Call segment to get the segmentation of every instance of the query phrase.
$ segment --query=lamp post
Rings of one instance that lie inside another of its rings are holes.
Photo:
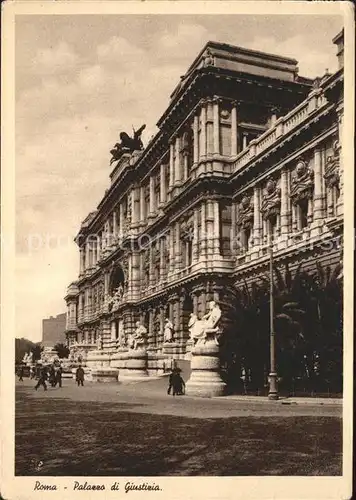
[[[268,399],[273,400],[278,400],[279,398],[277,384],[276,362],[275,355],[275,340],[274,317],[274,305],[273,272],[273,242],[271,237],[269,249],[269,263],[270,285],[270,363],[269,384],[269,388]]]

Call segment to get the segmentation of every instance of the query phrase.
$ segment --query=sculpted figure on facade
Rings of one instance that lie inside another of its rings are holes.
[[[173,333],[174,329],[173,324],[167,317],[165,320],[164,326],[164,330],[163,334],[164,342],[170,343],[173,342],[174,335]]]
[[[204,57],[204,67],[211,66],[215,65],[214,64],[214,58],[213,58],[210,50],[208,49],[207,49],[203,57]]]
[[[142,325],[140,321],[136,321],[136,328],[133,334],[129,335],[128,344],[130,349],[136,350],[136,349],[144,347],[146,345],[147,337],[147,329]]]
[[[280,213],[281,199],[281,190],[277,185],[276,181],[272,179],[268,179],[263,195],[261,206],[261,212],[264,219],[271,217]]]
[[[299,160],[292,178],[290,196],[293,203],[297,203],[303,199],[308,198],[309,200],[312,196],[314,187],[313,177],[313,173],[307,165],[305,161]]]
[[[142,133],[146,126],[144,123],[136,132],[133,128],[133,137],[131,137],[125,132],[120,132],[120,143],[116,143],[113,148],[110,152],[112,156],[110,163],[110,165],[115,161],[119,160],[124,153],[128,153],[131,154],[135,151],[139,151],[143,149],[143,144],[141,138]]]
[[[220,331],[218,324],[220,320],[221,316],[221,310],[218,304],[214,301],[209,301],[209,309],[207,313],[203,316],[201,320],[197,319],[196,315],[194,314],[191,315],[190,320],[188,326],[190,330],[190,334],[196,345],[198,343],[205,343],[211,335],[217,344],[217,336]]]
[[[103,339],[101,334],[99,334],[97,341],[97,348],[100,350],[104,349],[103,348]]]
[[[253,221],[254,217],[253,208],[251,201],[251,198],[245,195],[242,199],[239,209],[239,216],[237,221],[237,225],[241,227],[243,229],[251,228],[253,225]]]
[[[330,188],[335,187],[339,190],[339,184],[340,180],[339,169],[340,168],[339,161],[339,145],[338,141],[335,141],[332,154],[328,156],[326,161],[325,168],[325,172],[324,177],[326,185]]]

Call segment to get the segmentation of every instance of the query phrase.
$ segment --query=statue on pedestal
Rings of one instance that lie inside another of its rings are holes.
[[[165,320],[163,337],[166,344],[166,342],[170,343],[173,342],[173,325],[171,321],[167,318]]]
[[[208,336],[212,334],[214,340],[216,344],[218,343],[216,336],[219,331],[218,323],[221,317],[221,310],[219,306],[215,301],[209,302],[209,310],[200,321],[196,315],[192,312],[188,325],[191,339],[194,341],[194,346],[198,343],[204,343],[208,340]]]
[[[100,350],[104,349],[103,348],[103,339],[101,335],[99,335],[97,341],[97,348]]]
[[[120,143],[116,143],[114,147],[110,152],[112,156],[110,161],[110,165],[115,161],[119,160],[124,153],[128,153],[132,154],[135,151],[139,151],[143,149],[143,144],[141,138],[142,133],[146,126],[144,123],[136,132],[133,128],[133,137],[131,137],[125,132],[120,132]]]
[[[141,347],[141,348],[145,346],[146,342],[147,333],[147,329],[142,325],[140,321],[136,321],[136,329],[134,333],[129,336],[128,344],[130,349],[134,349],[135,350]]]
[[[119,305],[121,302],[123,297],[124,291],[122,284],[120,283],[118,287],[115,290],[114,288],[113,294],[109,299],[109,305],[111,305],[111,309],[112,311],[116,311],[117,310]]]

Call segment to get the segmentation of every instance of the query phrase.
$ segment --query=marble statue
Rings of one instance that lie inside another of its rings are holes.
[[[190,336],[193,340],[195,344],[200,343],[205,343],[207,339],[209,334],[213,334],[213,337],[216,343],[217,343],[216,335],[219,331],[218,323],[221,317],[221,310],[218,304],[214,301],[209,301],[209,308],[208,312],[207,312],[200,321],[194,313],[191,314],[188,326],[190,332]]]
[[[100,350],[104,349],[103,348],[103,339],[101,335],[99,335],[97,341],[97,348]]]
[[[124,290],[122,284],[120,284],[116,289],[115,288],[112,296],[111,296],[109,300],[109,304],[111,305],[111,310],[113,311],[117,310],[117,309],[119,305],[122,300],[123,294],[124,294]]]
[[[139,347],[143,347],[146,343],[147,329],[142,325],[140,321],[136,321],[136,328],[134,333],[129,336],[129,348],[135,350],[139,348]]]
[[[164,338],[164,342],[169,342],[167,343],[173,342],[173,325],[171,321],[167,318],[165,320],[163,338]]]

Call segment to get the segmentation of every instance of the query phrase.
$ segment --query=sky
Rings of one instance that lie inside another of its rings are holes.
[[[299,75],[312,78],[337,69],[336,49],[331,40],[342,29],[342,18],[338,16],[306,16],[186,15],[76,15],[26,16],[16,16],[15,74],[16,92],[16,291],[16,337],[24,337],[36,341],[42,340],[42,318],[56,315],[66,310],[64,298],[68,284],[78,278],[79,252],[73,240],[83,220],[90,211],[95,210],[109,184],[110,150],[118,140],[120,131],[130,132],[145,123],[146,129],[142,137],[145,145],[157,130],[155,125],[169,103],[169,96],[204,44],[209,40],[224,42],[298,59]]]

